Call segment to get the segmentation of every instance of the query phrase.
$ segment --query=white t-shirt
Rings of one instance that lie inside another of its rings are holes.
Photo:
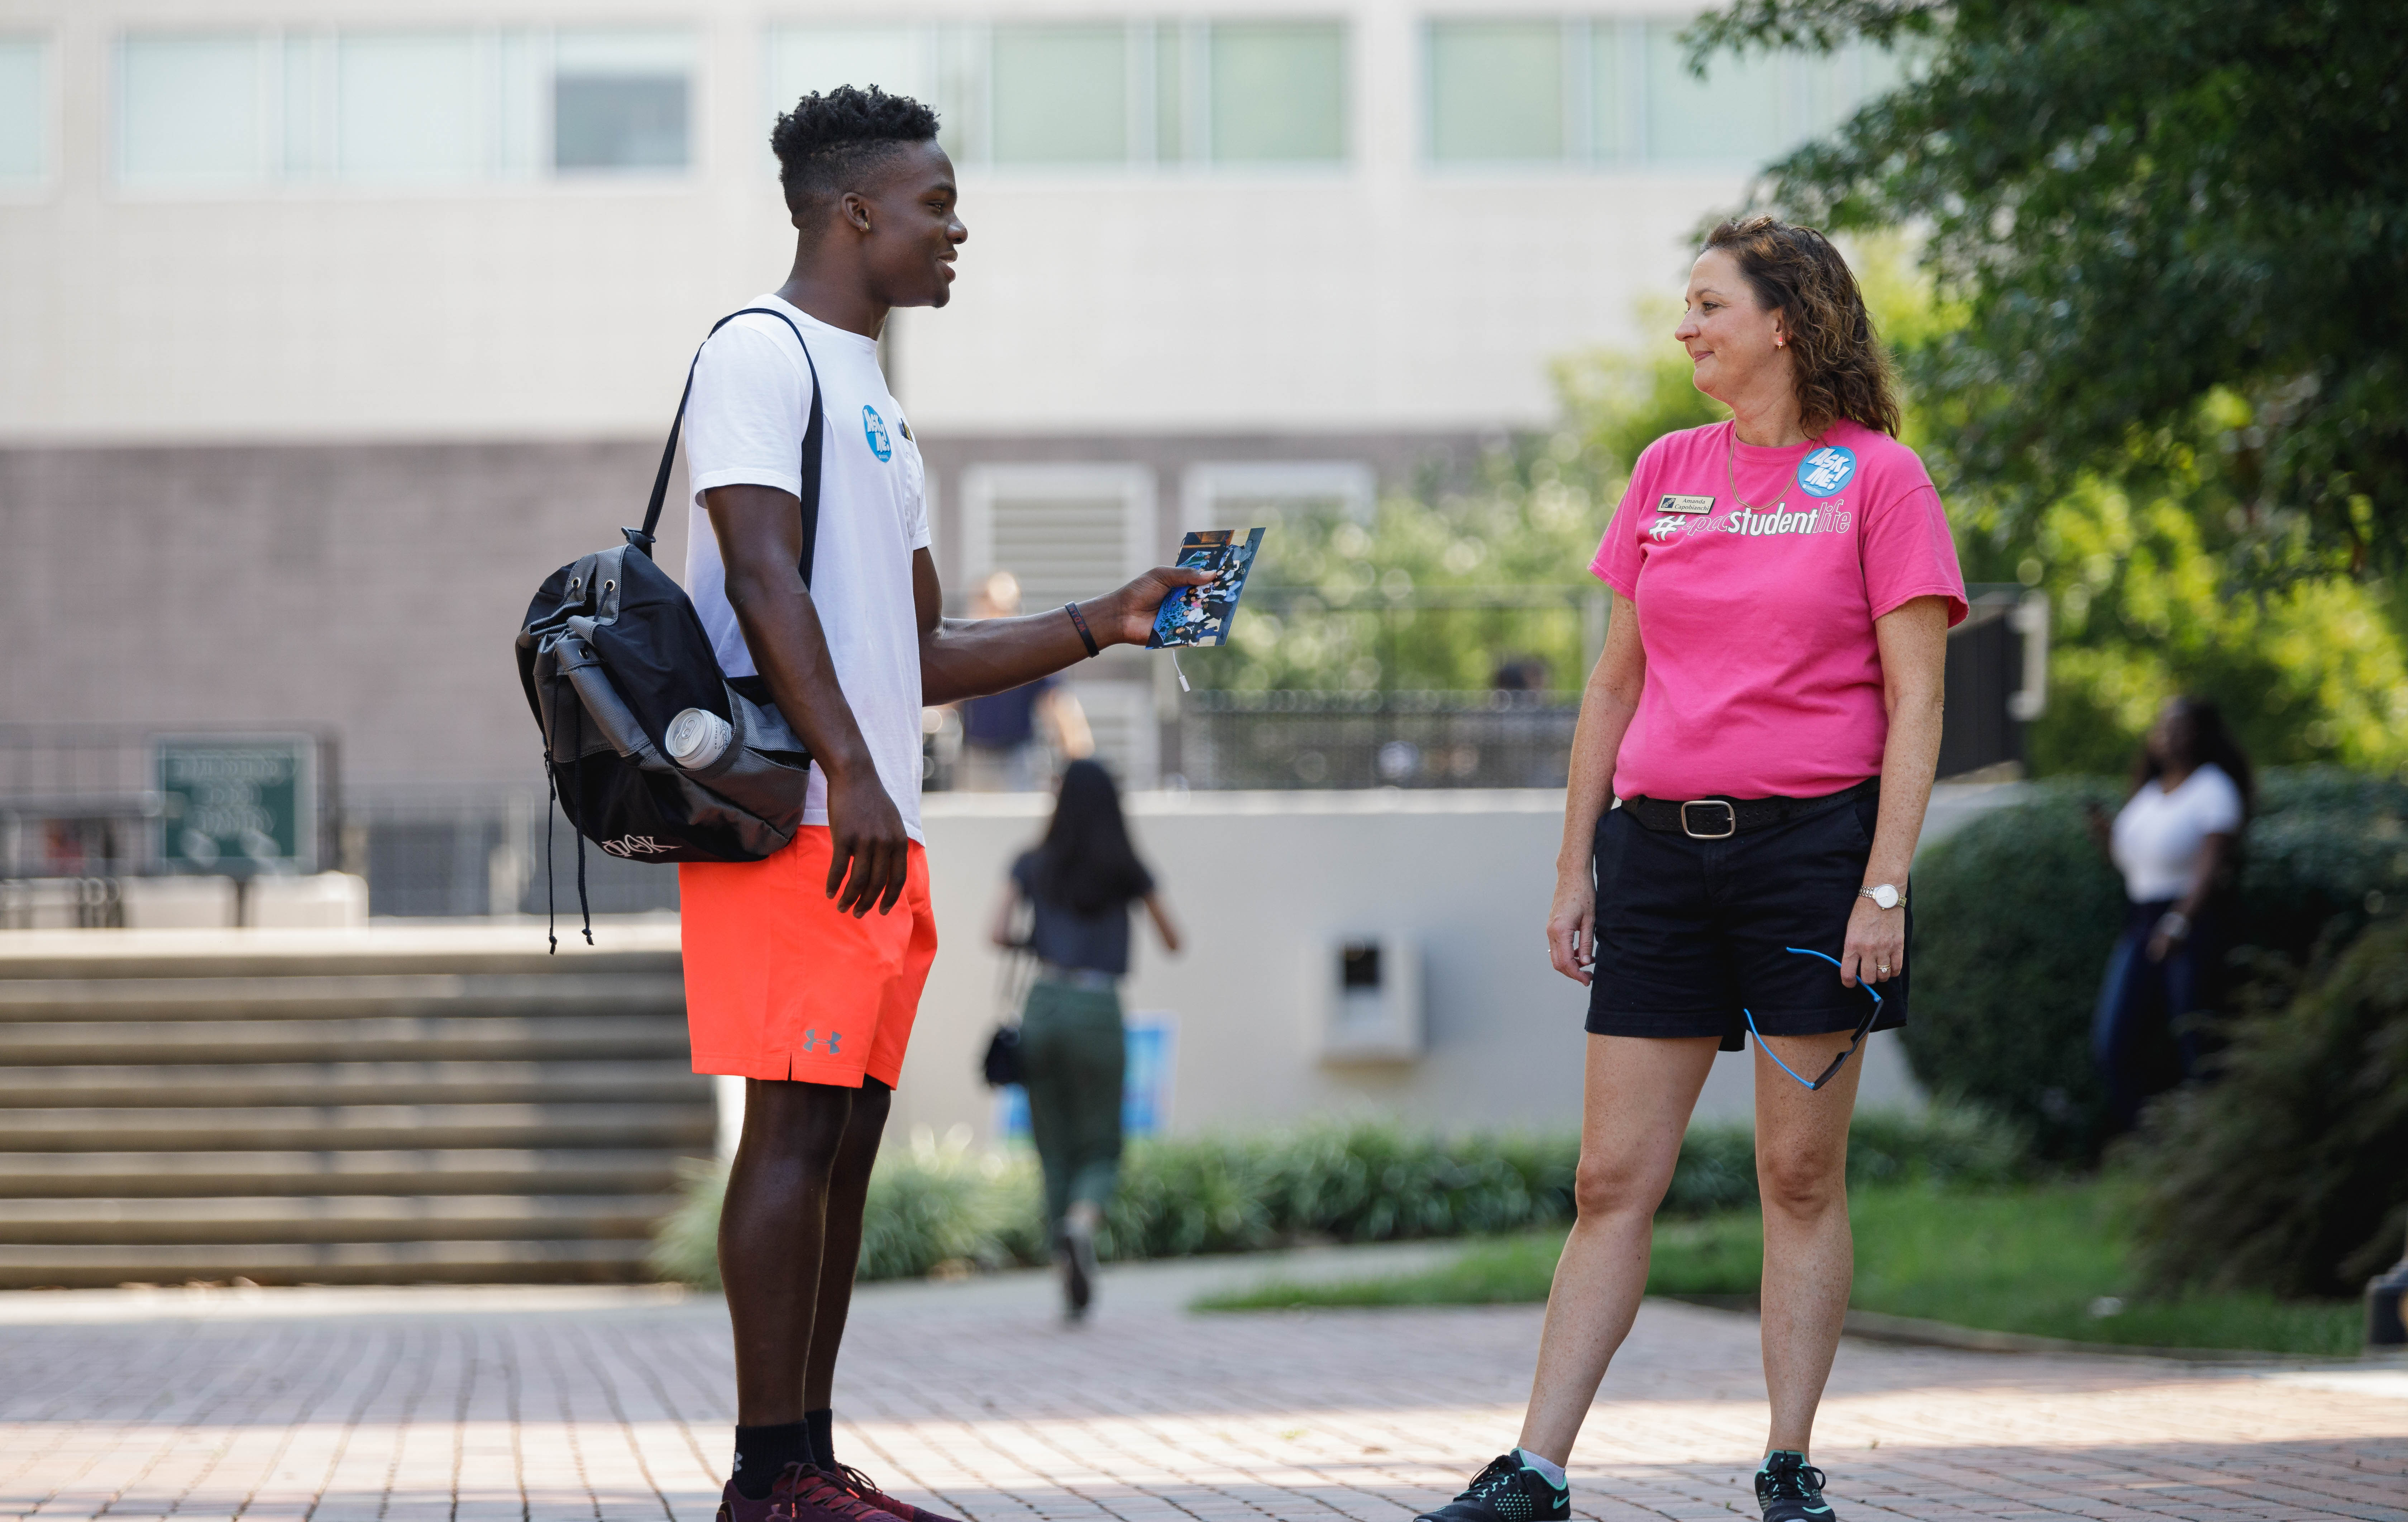
[[[2200,765],[2171,793],[2155,778],[2144,783],[2116,816],[2112,834],[2112,856],[2124,876],[2128,897],[2136,904],[2181,898],[2192,889],[2206,837],[2237,832],[2244,815],[2243,803],[2238,787],[2225,771],[2212,763]]]
[[[824,414],[820,509],[811,590],[837,677],[876,765],[880,778],[913,840],[924,840],[920,813],[922,692],[912,570],[914,552],[930,544],[923,460],[879,366],[875,340],[820,322],[772,294],[746,304],[783,310],[804,336],[817,368]],[[799,495],[801,443],[808,421],[810,377],[794,330],[771,315],[744,315],[730,322],[707,342],[695,367],[683,439],[693,488],[685,583],[723,668],[731,676],[752,675],[758,669],[724,594],[724,568],[702,494],[711,488],[749,482]],[[825,826],[825,778],[814,766],[804,823]]]

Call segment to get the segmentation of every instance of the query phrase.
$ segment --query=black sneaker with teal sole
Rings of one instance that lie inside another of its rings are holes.
[[[1805,1462],[1805,1455],[1789,1449],[1773,1452],[1755,1476],[1756,1490],[1764,1522],[1834,1522],[1835,1513],[1821,1495],[1827,1478],[1823,1471]]]
[[[1491,1461],[1452,1503],[1417,1517],[1414,1522],[1568,1522],[1570,1514],[1568,1486],[1557,1486],[1514,1454],[1508,1453]]]

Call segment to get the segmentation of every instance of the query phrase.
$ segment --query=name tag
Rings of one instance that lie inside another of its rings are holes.
[[[1712,511],[1715,498],[1710,495],[1668,495],[1659,498],[1659,512],[1670,514],[1704,514]]]

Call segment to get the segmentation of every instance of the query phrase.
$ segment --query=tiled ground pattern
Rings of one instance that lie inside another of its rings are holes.
[[[710,1522],[727,1445],[729,1363],[723,1310],[701,1301],[561,1310],[508,1302],[430,1313],[159,1319],[91,1325],[0,1325],[0,1518],[284,1522]],[[1035,1295],[1010,1300],[919,1289],[863,1297],[839,1390],[839,1454],[904,1494],[977,1522],[1408,1522],[1512,1439],[1539,1323],[1535,1308],[1192,1318],[1165,1306],[1120,1305],[1078,1332],[1054,1326]],[[2102,1357],[2036,1357],[1889,1347],[1845,1343],[1816,1440],[1842,1518],[2023,1519],[2408,1519],[2408,1375],[2344,1378]],[[1609,1381],[1573,1464],[1577,1513],[1598,1522],[1755,1515],[1745,1483],[1766,1420],[1751,1320],[1651,1301]]]

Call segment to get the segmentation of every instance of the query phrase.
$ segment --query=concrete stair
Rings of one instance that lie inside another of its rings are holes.
[[[150,1284],[617,1281],[643,1278],[651,1228],[673,1205],[682,1160],[710,1156],[717,1129],[710,1081],[689,1071],[674,925],[596,926],[604,948],[545,955],[539,933],[510,925],[306,932],[19,932],[0,935],[0,1286]]]

